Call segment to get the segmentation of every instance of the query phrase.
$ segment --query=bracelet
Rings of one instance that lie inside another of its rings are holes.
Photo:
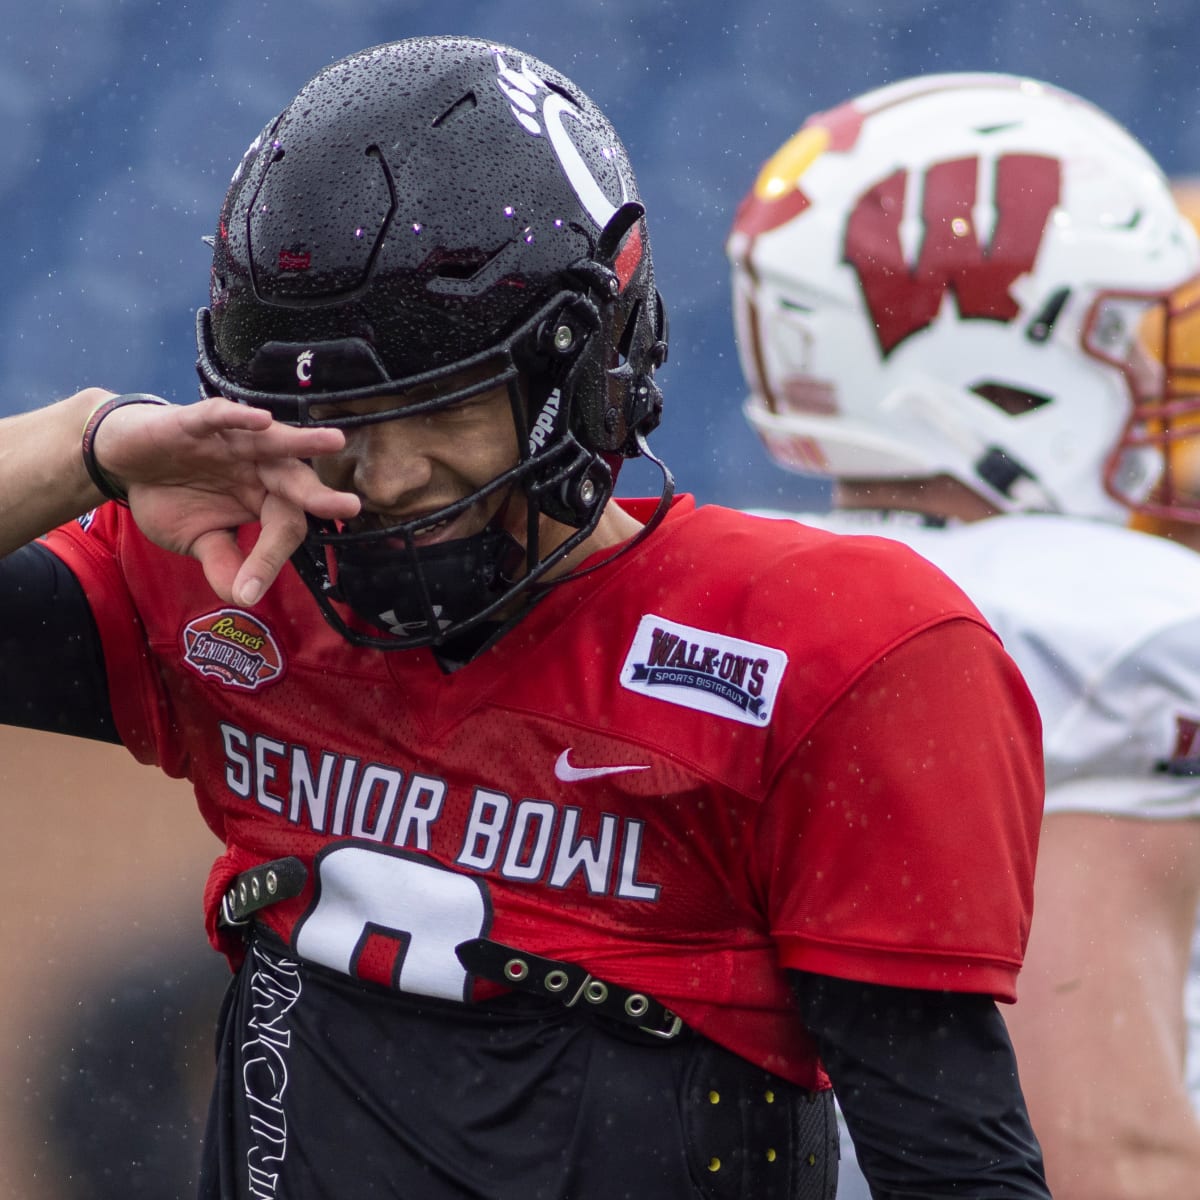
[[[97,460],[95,446],[97,432],[104,419],[119,408],[131,404],[170,405],[168,400],[146,393],[128,393],[109,398],[96,406],[90,414],[84,426],[81,442],[81,451],[83,463],[90,479],[104,497],[126,505],[128,501],[127,492],[103,469]]]

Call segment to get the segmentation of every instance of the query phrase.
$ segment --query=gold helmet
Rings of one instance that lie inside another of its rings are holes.
[[[1200,411],[1200,288],[1195,281],[1178,288],[1169,301],[1170,330],[1160,311],[1148,314],[1141,331],[1142,343],[1160,370],[1163,363],[1170,363],[1162,393],[1161,413],[1146,410],[1144,426],[1147,436],[1159,441],[1164,451],[1164,469],[1156,494],[1156,508],[1134,513],[1129,523],[1132,528],[1177,540],[1200,550]],[[1192,226],[1200,233],[1200,176],[1172,179],[1170,188],[1175,204]]]

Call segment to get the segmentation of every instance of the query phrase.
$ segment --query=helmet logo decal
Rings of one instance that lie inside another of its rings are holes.
[[[281,248],[278,257],[278,266],[280,271],[291,271],[308,270],[311,265],[311,253],[302,246],[295,246],[288,248]]]
[[[1200,774],[1200,720],[1180,714],[1176,714],[1176,736],[1174,748],[1170,756],[1155,763],[1155,772],[1181,776],[1195,776]]]
[[[235,169],[231,178],[231,185],[238,181],[245,169],[246,165],[258,151],[263,143],[263,135],[261,132],[250,144],[239,161]]]
[[[312,378],[312,369],[314,357],[314,352],[309,348],[297,355],[295,372],[298,383],[302,388],[311,386]]]
[[[812,165],[827,152],[844,152],[854,149],[866,116],[853,102],[848,102],[826,112],[814,115],[765,163],[749,193],[742,200],[735,215],[733,234],[750,240],[786,224],[810,206],[811,201],[801,187],[801,180]]]
[[[617,171],[621,186],[621,199],[616,205],[607,197],[587,162],[575,144],[565,123],[567,117],[575,121],[582,121],[582,115],[574,104],[560,93],[551,91],[524,60],[519,71],[507,65],[501,53],[493,51],[497,69],[497,86],[510,102],[510,110],[520,125],[533,136],[546,136],[562,170],[584,209],[601,230],[605,227],[621,203],[629,199],[628,183],[621,172],[618,156],[610,146],[602,151]],[[537,119],[540,101],[541,124]]]
[[[995,163],[994,217],[988,246],[982,245],[976,219],[980,159],[973,157],[938,163],[930,167],[921,183],[920,242],[915,265],[908,265],[902,244],[902,225],[912,217],[904,211],[908,172],[900,169],[865,192],[848,217],[843,258],[856,271],[884,358],[908,337],[934,323],[947,292],[954,293],[960,317],[1011,322],[1020,311],[1009,290],[1017,279],[1033,270],[1048,221],[1061,196],[1061,163],[1055,158],[1029,154],[1002,155]]]
[[[550,393],[530,432],[528,447],[529,453],[533,454],[542,449],[553,431],[560,407],[561,397],[560,389],[556,388]]]

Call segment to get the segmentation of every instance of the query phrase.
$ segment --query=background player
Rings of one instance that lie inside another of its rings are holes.
[[[1186,1080],[1193,1109],[1200,1115],[1200,920],[1198,920],[1193,939],[1191,965],[1185,990],[1185,1007],[1188,1026]],[[1196,521],[1163,514],[1135,512],[1130,521],[1130,527],[1166,538],[1200,552],[1200,525]],[[1173,374],[1172,389],[1181,399],[1194,395],[1200,386],[1195,364],[1200,358],[1200,347],[1195,344],[1200,335],[1195,322],[1189,322],[1180,336],[1187,339],[1183,363]],[[1180,442],[1173,459],[1173,468],[1178,487],[1190,496],[1200,496],[1200,459],[1193,441]],[[1200,181],[1190,177],[1173,180],[1170,188],[1177,205],[1195,229],[1200,230]],[[1177,306],[1183,308],[1196,298],[1189,292],[1177,297]],[[1197,419],[1189,411],[1180,413],[1177,423],[1184,425]],[[1152,336],[1147,340],[1153,352],[1158,353],[1158,339]]]
[[[328,67],[255,139],[234,176],[215,235],[210,305],[199,313],[199,371],[209,399],[185,408],[93,390],[6,422],[0,432],[0,592],[5,719],[115,741],[194,785],[202,814],[226,845],[206,888],[209,932],[237,969],[225,1013],[202,1191],[208,1197],[407,1193],[424,1197],[829,1196],[835,1175],[827,1068],[852,1107],[880,1192],[1046,1198],[1041,1166],[994,998],[1011,999],[1027,930],[1042,780],[1035,709],[1014,666],[960,590],[894,542],[838,538],[669,497],[613,502],[613,476],[659,422],[666,329],[635,179],[615,130],[569,80],[521,51],[468,39],[435,37],[379,46]]]
[[[836,530],[877,532],[906,542],[948,572],[979,604],[1027,676],[1044,724],[1047,793],[1033,932],[1019,1003],[1008,1019],[1056,1198],[1200,1197],[1200,1127],[1185,1090],[1183,989],[1200,883],[1200,561],[1178,548],[1120,527],[1131,516],[1197,530],[1200,497],[1181,468],[1196,451],[1197,367],[1178,358],[1198,346],[1187,286],[1198,268],[1194,239],[1156,165],[1125,131],[1082,99],[1033,81],[1000,75],[929,75],[879,90],[812,118],[766,165],[738,212],[730,241],[739,352],[751,393],[745,410],[776,462],[833,480],[835,512],[801,517]],[[841,1195],[865,1194],[846,1172]]]

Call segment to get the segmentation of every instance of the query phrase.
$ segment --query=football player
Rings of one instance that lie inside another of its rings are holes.
[[[1156,163],[1124,129],[1085,100],[1034,80],[995,74],[944,74],[896,83],[814,116],[768,161],[739,208],[729,240],[739,353],[750,392],[744,411],[778,464],[832,482],[834,512],[799,515],[807,524],[901,540],[941,567],[978,603],[1029,681],[1042,717],[1047,789],[1032,939],[1010,1028],[1052,1189],[1058,1200],[1200,1197],[1200,1126],[1185,1089],[1184,987],[1200,882],[1200,561],[1179,547],[1124,527],[1132,518],[1200,532],[1200,475],[1186,469],[1200,447],[1195,239]],[[842,1197],[866,1195],[853,1170],[843,1170]],[[873,1151],[856,1138],[868,1177]]]
[[[913,552],[674,499],[667,470],[657,498],[614,500],[614,479],[659,422],[667,330],[635,177],[614,128],[574,83],[519,49],[448,36],[378,46],[325,68],[253,142],[234,175],[215,230],[209,304],[197,314],[201,402],[182,406],[94,389],[5,422],[0,433],[0,659],[6,679],[0,719],[124,743],[137,758],[192,781],[202,815],[226,844],[206,887],[208,932],[236,971],[223,1013],[202,1193],[207,1198],[374,1196],[449,1198],[830,1197],[837,1177],[831,1077],[854,1109],[879,1195],[1047,1197],[997,1000],[1012,1000],[1028,928],[1042,784],[1036,708],[1012,661],[963,593]]]

